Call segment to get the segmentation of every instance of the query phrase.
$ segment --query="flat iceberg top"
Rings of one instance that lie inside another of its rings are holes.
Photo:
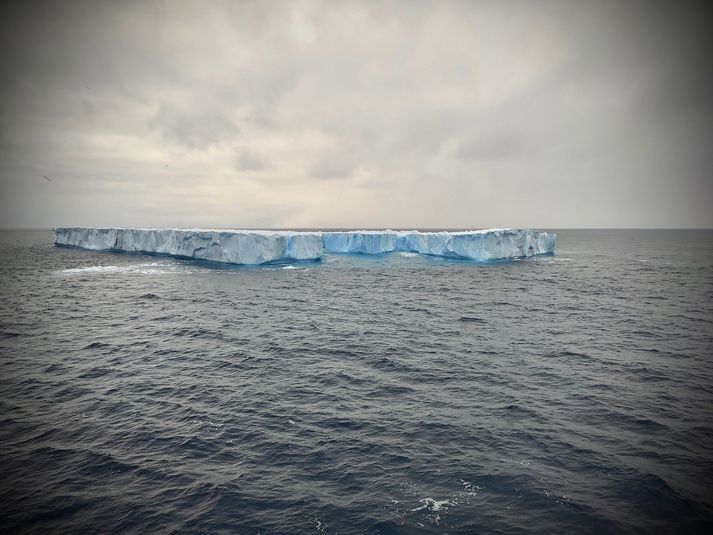
[[[398,251],[481,261],[519,258],[555,252],[556,234],[526,229],[507,228],[453,231],[355,230],[312,231],[218,229],[130,228],[55,228],[54,233],[54,244],[101,250],[150,253],[236,264],[251,265],[298,260],[319,260],[326,253],[379,254]]]
[[[267,229],[249,229],[213,228],[144,227],[59,227],[51,229],[54,231],[83,230],[120,231],[165,231],[188,232],[204,232],[269,235],[305,235],[316,234],[353,233],[373,235],[392,234],[478,234],[494,232],[515,231],[522,231],[527,229],[507,228],[498,228],[455,230],[436,230],[432,231],[408,230],[402,229],[398,230],[386,229],[382,230],[374,229],[346,229],[324,230],[289,230]]]

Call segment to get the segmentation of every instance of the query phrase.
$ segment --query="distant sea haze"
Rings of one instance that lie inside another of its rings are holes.
[[[704,532],[713,524],[713,495],[710,491],[713,430],[713,231],[557,230],[556,254],[499,262],[473,262],[402,251],[378,255],[331,254],[320,261],[244,267],[141,254],[121,254],[54,246],[49,232],[0,232],[0,474],[1,526],[9,532],[404,533],[503,533]]]

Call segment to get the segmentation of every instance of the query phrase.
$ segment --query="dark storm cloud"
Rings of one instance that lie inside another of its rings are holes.
[[[3,4],[0,38],[3,77],[0,92],[0,222],[3,226],[98,225],[328,226],[713,226],[711,163],[712,122],[711,17],[704,4],[651,2],[275,2],[44,2]]]

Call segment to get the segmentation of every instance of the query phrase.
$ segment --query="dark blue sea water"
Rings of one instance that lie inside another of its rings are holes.
[[[712,527],[713,514],[713,231],[559,231],[557,255],[504,263],[479,264],[400,254],[377,257],[330,256],[324,262],[260,268],[229,268],[154,256],[113,254],[52,247],[50,232],[2,233],[0,243],[0,527],[9,532],[375,533],[688,532]]]

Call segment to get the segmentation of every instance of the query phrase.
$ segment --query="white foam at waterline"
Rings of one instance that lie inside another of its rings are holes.
[[[139,264],[120,266],[115,265],[109,266],[89,266],[77,268],[69,268],[57,271],[54,273],[71,275],[78,274],[112,274],[127,273],[154,274],[169,273],[171,268],[176,267],[169,264],[153,263]]]

